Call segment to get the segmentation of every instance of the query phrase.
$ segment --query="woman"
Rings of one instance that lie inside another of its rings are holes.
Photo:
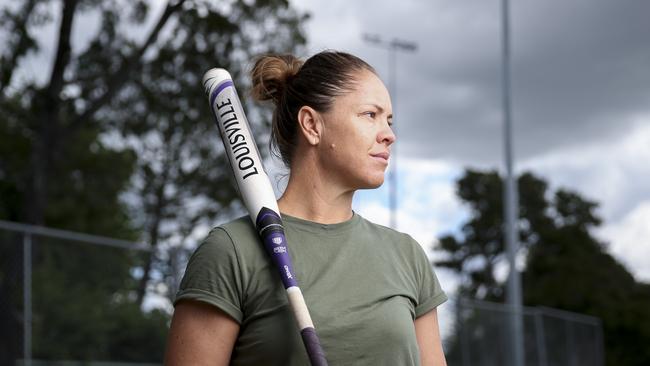
[[[290,55],[261,57],[252,70],[253,96],[259,100],[271,100],[275,105],[272,140],[291,173],[286,190],[278,202],[284,221],[286,235],[296,274],[330,365],[446,365],[439,334],[436,307],[447,299],[438,282],[421,247],[409,236],[367,221],[352,210],[352,198],[357,189],[378,188],[383,182],[393,141],[391,104],[388,92],[370,65],[347,53],[326,51],[315,55],[304,63]],[[308,365],[308,359],[279,278],[257,237],[249,217],[243,217],[214,229],[196,251],[190,260],[176,300],[166,357],[166,365]]]

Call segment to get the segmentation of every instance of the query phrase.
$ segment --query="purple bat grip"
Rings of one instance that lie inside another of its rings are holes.
[[[294,286],[298,286],[294,273],[290,256],[289,254],[281,218],[277,213],[265,207],[260,210],[256,222],[257,229],[259,234],[262,239],[267,252],[278,269],[285,289]]]
[[[318,337],[314,328],[309,327],[302,329],[301,333],[302,339],[306,349],[312,366],[327,366],[328,364],[323,350]]]

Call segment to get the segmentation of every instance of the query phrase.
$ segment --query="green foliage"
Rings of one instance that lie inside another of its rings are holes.
[[[603,221],[596,215],[597,203],[585,199],[577,193],[562,189],[550,193],[546,181],[529,173],[525,173],[518,178],[519,198],[519,235],[521,247],[527,252],[525,270],[522,276],[524,303],[531,306],[547,306],[595,316],[602,320],[605,334],[606,358],[607,365],[647,365],[650,361],[650,352],[647,346],[650,340],[650,285],[637,282],[631,274],[605,250],[605,246],[589,232]],[[460,290],[460,295],[480,299],[503,300],[504,284],[495,279],[494,269],[505,257],[503,243],[502,182],[496,171],[484,172],[468,170],[457,182],[458,195],[471,209],[470,219],[462,227],[461,235],[441,237],[438,249],[445,252],[447,259],[436,264],[456,270],[463,279]]]

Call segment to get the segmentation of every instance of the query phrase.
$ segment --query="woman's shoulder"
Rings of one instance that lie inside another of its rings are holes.
[[[380,224],[375,223],[359,215],[361,218],[361,229],[379,236],[386,239],[386,240],[394,243],[398,243],[406,245],[415,245],[420,246],[417,242],[412,236],[408,234]]]
[[[251,221],[250,216],[244,215],[231,220],[217,226],[212,230],[221,230],[229,234],[234,235],[255,235],[255,231]]]
[[[208,247],[207,248],[223,250],[225,246],[233,246],[240,247],[249,242],[256,242],[257,238],[254,228],[250,220],[249,216],[241,216],[213,227],[209,232],[200,245],[200,247]]]
[[[243,265],[249,261],[256,261],[264,257],[263,247],[259,244],[259,240],[256,233],[249,216],[243,216],[231,220],[213,227],[199,244],[192,254],[190,261],[209,261],[209,265],[214,265],[213,261],[231,261]]]
[[[372,243],[372,245],[382,251],[396,255],[408,262],[415,260],[420,260],[427,257],[426,253],[422,245],[409,234],[394,229],[380,224],[375,223],[362,217],[361,230],[364,230],[364,234]]]

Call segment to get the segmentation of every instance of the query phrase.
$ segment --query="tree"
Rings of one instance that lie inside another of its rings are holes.
[[[0,36],[7,40],[0,56],[0,209],[0,218],[143,241],[156,248],[154,256],[135,256],[124,253],[104,256],[92,278],[99,282],[79,281],[79,290],[95,295],[95,301],[112,301],[92,291],[93,286],[104,287],[114,304],[108,311],[93,318],[88,312],[75,313],[50,306],[40,306],[42,318],[70,319],[74,316],[98,326],[85,333],[89,338],[98,328],[111,329],[99,319],[134,320],[120,312],[132,311],[128,304],[141,304],[147,288],[160,288],[149,281],[154,272],[159,284],[169,279],[169,257],[164,249],[184,244],[198,224],[211,222],[219,215],[229,215],[237,206],[227,165],[199,82],[203,72],[213,66],[227,67],[240,85],[245,86],[242,76],[246,63],[253,54],[275,51],[292,51],[304,41],[300,24],[307,17],[294,11],[285,0],[233,1],[182,0],[170,1],[154,12],[153,1],[103,1],[99,0],[25,1],[3,5],[0,15]],[[41,290],[54,297],[76,279],[53,275],[71,272],[83,276],[87,264],[103,257],[89,252],[69,254],[54,245],[36,245],[34,260],[43,278],[53,279]],[[53,24],[57,34],[54,54],[44,79],[21,72],[28,57],[42,51],[37,31]],[[44,337],[41,346],[35,343],[35,352],[46,358],[56,352],[57,357],[88,358],[65,336],[47,333],[48,329],[35,323],[35,335]],[[0,340],[20,334],[14,314],[0,314],[0,324],[11,324],[0,332]],[[12,298],[12,287],[1,278],[15,278],[23,269],[14,267],[6,277],[0,275],[0,298]],[[78,29],[79,20],[96,19],[94,30]],[[56,337],[57,350],[45,350],[49,338]],[[81,309],[92,306],[92,295],[79,302]],[[142,323],[161,321],[155,317],[139,318]],[[97,286],[111,277],[111,285]],[[18,259],[19,252],[6,253]],[[65,259],[63,268],[57,260]]]
[[[445,252],[446,259],[436,262],[436,265],[452,269],[461,275],[462,281],[459,291],[461,295],[484,300],[501,301],[505,298],[503,286],[495,277],[496,267],[505,265],[507,260],[504,248],[502,192],[503,188],[502,180],[496,171],[482,172],[474,170],[467,170],[457,183],[457,195],[470,207],[470,219],[462,225],[460,238],[453,235],[445,235],[439,239],[437,250]],[[547,183],[530,173],[524,173],[518,180],[520,208],[519,237],[521,246],[526,249],[540,241],[539,233],[548,230],[553,221],[547,216],[548,204],[545,198]]]
[[[169,286],[156,286],[167,283],[176,273],[169,270],[171,259],[169,250],[181,247],[192,235],[198,226],[212,226],[219,216],[228,218],[237,207],[236,194],[229,167],[201,83],[202,73],[217,65],[231,71],[240,86],[249,85],[244,71],[257,53],[289,52],[304,42],[298,22],[304,18],[288,8],[287,1],[236,2],[227,14],[218,13],[218,7],[206,1],[202,6],[187,7],[170,28],[171,38],[156,48],[157,57],[143,65],[140,72],[114,100],[120,117],[110,119],[121,121],[122,138],[140,157],[134,179],[133,195],[138,218],[145,234],[143,239],[158,251],[144,259],[143,274],[137,289],[137,299],[141,304],[147,291],[162,288],[161,295],[174,296]],[[267,122],[259,112],[249,109],[254,130],[267,130]],[[150,283],[152,273],[164,279]],[[245,102],[247,94],[241,94]]]
[[[524,303],[533,306],[548,306],[596,316],[602,320],[605,333],[606,359],[608,365],[646,365],[650,360],[650,354],[646,346],[650,339],[650,285],[636,282],[633,276],[606,251],[606,245],[597,240],[590,232],[602,222],[596,213],[597,204],[582,197],[577,193],[562,188],[550,193],[546,181],[529,173],[524,173],[518,178],[519,198],[519,239],[527,262],[522,278]],[[447,259],[435,263],[456,270],[463,279],[459,295],[480,299],[503,301],[504,283],[496,279],[495,268],[504,263],[502,204],[502,180],[495,171],[485,172],[467,170],[457,183],[459,197],[472,209],[470,219],[463,225],[460,236],[447,235],[441,238],[438,249],[445,252]],[[453,352],[459,352],[458,348],[452,346]]]

